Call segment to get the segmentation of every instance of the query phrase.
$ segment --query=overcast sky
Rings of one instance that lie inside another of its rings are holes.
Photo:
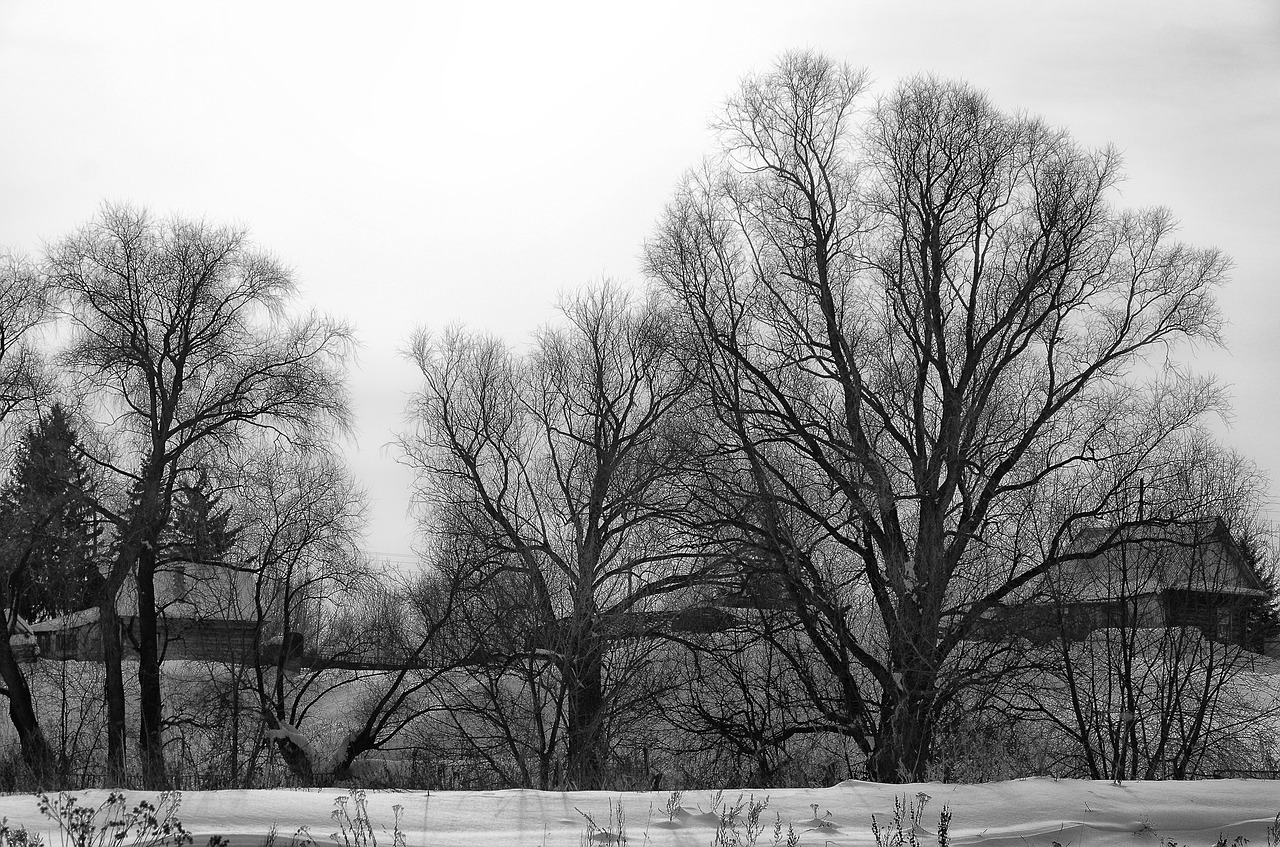
[[[399,562],[412,551],[408,476],[390,445],[417,379],[399,353],[414,328],[464,322],[520,342],[551,317],[558,293],[607,277],[639,283],[639,252],[681,173],[714,149],[707,122],[744,73],[767,68],[787,49],[812,48],[870,70],[882,93],[901,77],[925,71],[964,79],[988,91],[998,106],[1038,113],[1089,145],[1115,144],[1126,156],[1123,204],[1171,206],[1192,244],[1220,247],[1236,259],[1232,282],[1222,295],[1230,351],[1203,351],[1195,364],[1233,386],[1235,419],[1226,439],[1280,478],[1280,93],[1280,3],[1270,0],[1230,2],[957,0],[849,2],[442,3],[38,2],[0,0],[0,245],[32,254],[91,217],[103,200],[129,201],[155,210],[247,225],[256,241],[295,269],[306,303],[353,322],[362,344],[352,382],[359,432],[349,448],[354,473],[371,495],[370,550]]]

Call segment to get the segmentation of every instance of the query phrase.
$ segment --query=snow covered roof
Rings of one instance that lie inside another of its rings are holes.
[[[94,607],[54,618],[29,625],[29,629],[33,632],[52,632],[68,630],[96,622],[99,618],[99,609]]]
[[[1073,553],[1097,552],[1093,555],[1062,562],[1047,578],[1048,587],[1071,599],[1085,601],[1158,593],[1168,590],[1183,590],[1248,597],[1262,597],[1267,594],[1262,582],[1221,520],[1167,526],[1099,527],[1084,530],[1073,544]]]

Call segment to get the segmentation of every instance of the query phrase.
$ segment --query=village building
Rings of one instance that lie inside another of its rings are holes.
[[[1266,649],[1269,593],[1254,564],[1221,519],[1166,525],[1138,525],[1123,528],[1093,527],[1081,532],[1060,562],[1054,565],[1027,599],[1001,607],[992,617],[990,631],[1022,636],[1036,643],[1059,638],[1078,641],[1101,629],[1195,628],[1208,640],[1232,644],[1260,654]]]
[[[156,570],[156,602],[159,616],[161,658],[212,661],[243,660],[252,653],[254,642],[260,640],[263,624],[255,610],[253,574],[245,570],[213,563],[171,562]],[[67,660],[102,660],[102,640],[97,607],[26,625],[36,641],[40,658]],[[125,635],[123,639],[126,655],[135,654],[139,631],[136,585],[127,580],[115,604]]]

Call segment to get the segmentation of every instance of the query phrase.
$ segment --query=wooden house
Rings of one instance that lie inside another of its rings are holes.
[[[213,661],[242,660],[250,655],[262,628],[255,612],[253,575],[243,570],[216,564],[183,562],[172,562],[157,570],[156,578],[156,602],[159,613],[160,645],[162,658]],[[102,645],[98,608],[90,608],[28,626],[39,645],[39,656],[49,659],[102,660]],[[126,654],[135,653],[138,636],[137,598],[135,583],[128,581],[116,599],[116,608],[125,632],[124,645]]]
[[[1198,629],[1207,639],[1234,644],[1256,652],[1264,651],[1266,608],[1270,595],[1252,563],[1220,519],[1165,526],[1101,527],[1087,529],[1079,535],[1063,560],[1050,569],[1030,599],[1005,607],[1000,614],[1003,631],[1039,641],[1062,637],[1077,641],[1100,629],[1181,627]]]

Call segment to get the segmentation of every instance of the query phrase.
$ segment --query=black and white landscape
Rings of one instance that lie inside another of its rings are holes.
[[[111,789],[184,792],[184,820],[246,839],[315,822],[345,790],[414,789],[427,812],[403,833],[595,842],[789,843],[888,843],[894,796],[930,839],[989,843],[1274,836],[1280,771],[1280,615],[1274,506],[1277,228],[1280,14],[1261,1],[1212,10],[1151,2],[1034,8],[992,0],[975,3],[648,6],[627,10],[568,4],[449,9],[420,5],[45,6],[17,1],[0,12],[0,389],[0,601],[8,626],[0,667],[10,718],[0,736],[0,789],[11,821],[43,828],[34,794],[98,805]],[[321,788],[292,810],[281,789]],[[370,793],[369,806],[385,817],[393,800]]]

